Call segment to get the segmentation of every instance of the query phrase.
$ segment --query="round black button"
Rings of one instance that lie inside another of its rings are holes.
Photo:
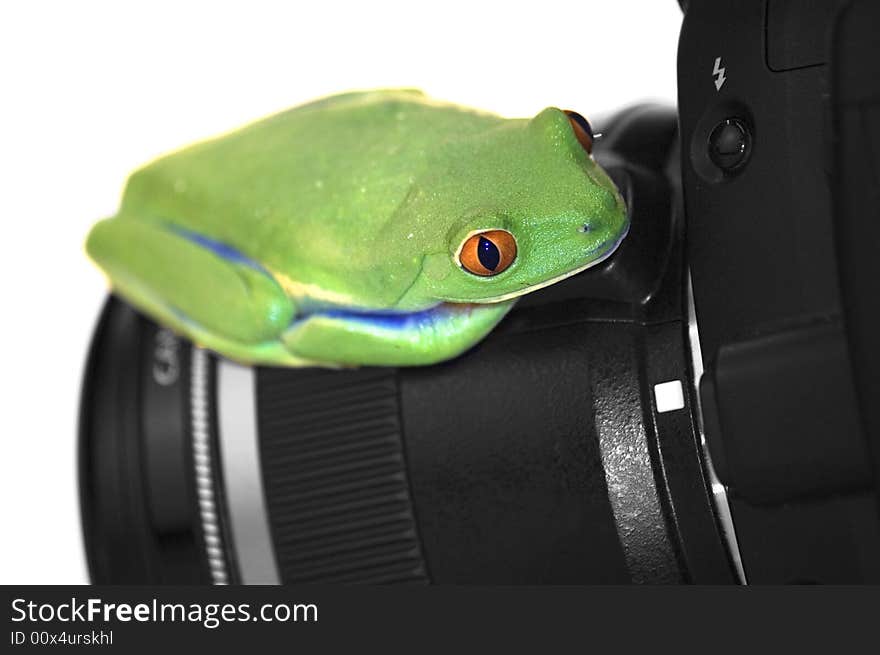
[[[709,137],[708,144],[709,157],[716,166],[727,173],[735,171],[744,165],[749,156],[751,144],[751,136],[744,122],[735,118],[728,118],[719,123],[712,131]]]

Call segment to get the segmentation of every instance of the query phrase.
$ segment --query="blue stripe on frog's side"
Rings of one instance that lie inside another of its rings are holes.
[[[297,314],[288,327],[288,331],[294,329],[300,324],[308,319],[319,317],[338,320],[357,324],[366,325],[375,330],[401,332],[410,331],[417,332],[431,324],[436,325],[451,316],[448,306],[442,303],[435,306],[421,311],[405,313],[379,312],[367,312],[354,310],[332,309],[311,311]]]
[[[393,330],[404,330],[417,327],[429,322],[434,322],[443,316],[443,304],[439,304],[433,307],[420,311],[404,313],[347,311],[339,309],[317,312],[317,314],[330,318],[367,324],[380,329]]]
[[[414,328],[443,319],[449,312],[443,310],[445,306],[441,303],[435,306],[421,311],[405,313],[398,312],[362,311],[342,308],[338,306],[327,307],[326,303],[316,304],[314,309],[309,309],[308,304],[298,305],[296,315],[290,325],[291,328],[301,321],[314,316],[323,316],[329,318],[365,323],[379,329],[400,331]],[[180,236],[210,251],[219,257],[231,263],[246,266],[272,277],[262,265],[248,257],[235,248],[227,244],[175,225],[169,225],[168,229]],[[182,320],[187,317],[181,315]]]
[[[209,250],[221,258],[232,263],[246,266],[263,273],[271,277],[270,273],[261,265],[257,262],[249,258],[238,250],[224,243],[175,225],[169,225],[168,228],[176,234],[200,246]]]

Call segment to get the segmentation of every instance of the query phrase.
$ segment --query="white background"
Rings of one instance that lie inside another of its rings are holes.
[[[92,221],[113,214],[126,176],[135,167],[163,152],[312,98],[354,88],[416,86],[439,98],[515,116],[532,116],[548,104],[572,108],[591,117],[643,99],[674,103],[676,45],[681,16],[676,0],[482,1],[399,2],[368,0],[354,3],[313,0],[272,4],[251,1],[238,4],[151,2],[5,2],[0,9],[0,261],[2,286],[0,388],[0,583],[79,583],[87,581],[80,536],[75,457],[78,393],[85,353],[96,316],[107,289],[103,278],[83,255],[82,243]]]

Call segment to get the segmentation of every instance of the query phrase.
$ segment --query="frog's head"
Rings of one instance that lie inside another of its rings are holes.
[[[555,283],[594,265],[613,253],[629,230],[625,203],[611,180],[592,158],[592,129],[579,114],[548,107],[531,120],[508,121],[478,136],[464,136],[441,153],[429,179],[421,179],[407,205],[407,234],[399,237],[417,241],[410,253],[422,252],[421,272],[399,304],[413,307],[431,302],[490,303],[510,299]]]

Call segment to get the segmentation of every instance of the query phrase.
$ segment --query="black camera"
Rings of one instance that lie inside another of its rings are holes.
[[[643,104],[604,120],[595,154],[627,199],[632,231],[615,255],[596,268],[525,297],[486,340],[454,361],[425,368],[331,370],[243,367],[195,347],[110,297],[92,343],[82,395],[80,473],[84,530],[91,576],[95,583],[743,583],[880,583],[880,411],[880,141],[880,4],[866,0],[692,0],[682,3],[678,111]]]

